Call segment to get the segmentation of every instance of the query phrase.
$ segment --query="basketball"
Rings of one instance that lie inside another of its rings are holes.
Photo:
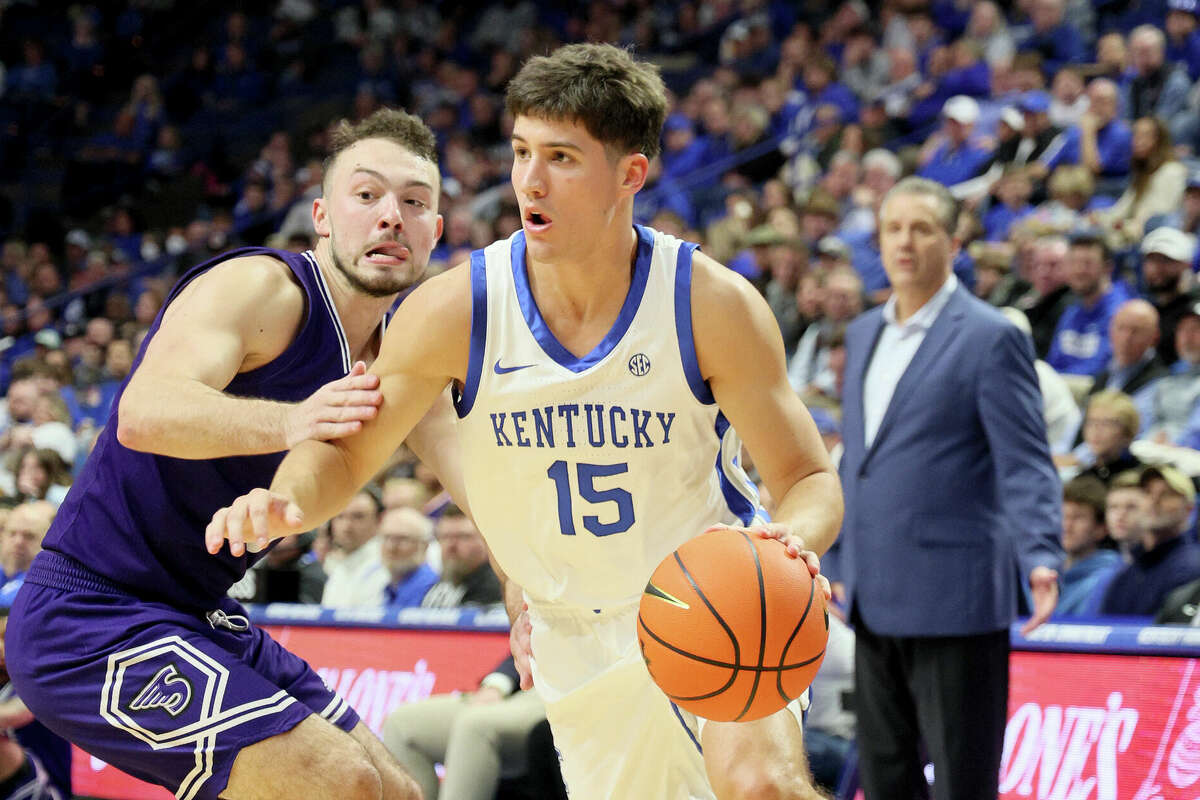
[[[706,719],[716,721],[753,721],[778,711],[806,691],[821,665],[828,638],[828,616],[825,598],[803,559],[789,557],[781,541],[729,530],[717,530],[692,538],[661,562],[652,575],[640,602],[637,629],[642,654],[652,678],[676,705]]]

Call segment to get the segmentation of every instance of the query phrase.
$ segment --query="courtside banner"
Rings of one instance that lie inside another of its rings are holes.
[[[340,620],[355,627],[333,627],[305,619],[296,624],[262,624],[265,629],[285,647],[306,660],[325,681],[356,709],[368,726],[378,732],[388,712],[400,704],[422,699],[432,694],[473,689],[479,681],[509,654],[508,633],[488,624],[453,630],[441,627],[442,619],[425,629],[402,629],[377,627],[378,620]],[[75,793],[79,795],[117,800],[171,800],[172,793],[139,781],[75,748],[72,772]],[[256,622],[264,623],[264,618],[255,613]]]
[[[1200,796],[1200,659],[1179,657],[1015,651],[1011,655],[1009,711],[1000,780],[1000,797],[1004,800],[1193,800]]]

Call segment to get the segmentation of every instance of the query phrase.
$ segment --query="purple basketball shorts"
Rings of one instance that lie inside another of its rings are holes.
[[[68,559],[43,551],[12,606],[6,638],[7,665],[16,691],[41,723],[93,755],[141,779],[169,788],[180,800],[216,799],[226,785],[236,756],[242,748],[287,731],[314,712],[347,732],[358,723],[358,715],[301,660],[259,629],[246,623],[241,606],[227,598],[207,614],[186,612],[166,604],[142,600],[122,593]]]

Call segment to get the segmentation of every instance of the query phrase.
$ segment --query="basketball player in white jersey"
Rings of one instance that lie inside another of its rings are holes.
[[[639,600],[654,566],[680,544],[715,523],[780,538],[818,574],[818,557],[835,539],[842,516],[841,490],[814,423],[788,384],[781,335],[765,302],[746,281],[682,241],[632,223],[633,200],[656,153],[667,103],[657,70],[608,45],[572,45],[528,62],[509,86],[507,104],[514,117],[512,182],[522,210],[523,230],[472,255],[470,262],[425,283],[399,308],[374,367],[384,399],[378,415],[356,435],[330,443],[306,442],[288,454],[269,490],[257,489],[216,514],[206,533],[209,549],[217,553],[226,538],[232,551],[305,529],[333,515],[377,470],[449,382],[456,388],[462,458],[471,510],[511,588],[521,588],[514,649],[521,655],[520,633],[531,628],[532,678],[544,698],[572,800],[814,798],[797,717],[788,709],[754,723],[706,723],[675,707],[652,683],[637,646],[635,624]],[[771,493],[781,499],[774,524],[761,524],[754,487],[739,467],[740,433]]]

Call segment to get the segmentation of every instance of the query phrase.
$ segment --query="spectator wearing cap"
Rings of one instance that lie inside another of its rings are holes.
[[[1149,497],[1149,506],[1141,522],[1140,540],[1131,547],[1132,562],[1118,572],[1109,583],[1099,609],[1101,614],[1150,617],[1156,613],[1172,590],[1200,577],[1200,546],[1185,540],[1183,536],[1195,504],[1196,493],[1192,480],[1171,465],[1157,465],[1143,469],[1139,483]]]
[[[1164,26],[1166,37],[1166,62],[1184,65],[1192,82],[1200,78],[1200,31],[1196,17],[1200,14],[1200,0],[1167,0],[1167,11]]]
[[[1175,331],[1180,320],[1199,299],[1191,287],[1191,269],[1196,249],[1196,237],[1171,227],[1158,227],[1145,236],[1141,245],[1142,258],[1141,271],[1146,294],[1158,314],[1160,331],[1159,350],[1165,363],[1172,364],[1178,359],[1175,344]]]
[[[1151,400],[1148,405],[1148,419],[1144,420],[1143,436],[1162,443],[1182,444],[1194,448],[1200,443],[1200,302],[1188,307],[1178,322],[1175,331],[1175,343],[1178,360],[1169,366],[1170,373],[1152,384]]]
[[[981,173],[991,158],[991,153],[972,140],[973,131],[979,116],[979,104],[973,99],[962,94],[948,99],[943,107],[943,123],[941,141],[932,140],[933,148],[927,149],[921,165],[916,172],[918,176],[930,179],[952,188],[968,181]]]
[[[1125,108],[1130,118],[1155,116],[1171,125],[1174,131],[1176,121],[1186,109],[1191,83],[1185,66],[1166,61],[1166,37],[1160,28],[1150,24],[1144,24],[1135,28],[1129,35],[1129,52],[1133,78],[1127,89]]]
[[[1156,346],[1161,340],[1159,314],[1152,304],[1141,298],[1133,298],[1126,301],[1118,308],[1110,323],[1109,334],[1112,356],[1107,366],[1095,374],[1089,393],[1094,394],[1103,390],[1118,391],[1135,397],[1157,379],[1167,374],[1167,366]]]
[[[1062,67],[1070,64],[1083,63],[1088,58],[1084,39],[1080,32],[1065,19],[1065,0],[1032,0],[1029,9],[1031,27],[1027,36],[1017,43],[1018,53],[1035,52],[1041,56],[1043,71],[1052,76]]]
[[[427,561],[428,546],[433,539],[434,523],[418,510],[407,507],[385,509],[380,519],[379,528],[381,560],[390,578],[383,591],[382,604],[394,608],[414,607],[420,605],[423,597],[438,581],[438,574]]]
[[[1114,542],[1105,527],[1106,489],[1104,482],[1090,476],[1080,476],[1066,483],[1063,488],[1063,519],[1062,542],[1066,554],[1065,569],[1062,576],[1059,600],[1051,619],[1095,616],[1108,584],[1123,564]]]
[[[1083,229],[1072,236],[1067,256],[1065,277],[1075,299],[1065,310],[1059,319],[1046,361],[1059,373],[1089,376],[1103,368],[1111,357],[1111,344],[1108,337],[1111,319],[1120,305],[1130,298],[1130,290],[1122,283],[1112,283],[1112,261],[1101,232],[1094,229]]]
[[[704,162],[705,143],[696,138],[694,122],[681,112],[674,112],[667,117],[663,129],[663,142],[662,159],[664,176],[674,179],[687,175],[701,166]]]
[[[1043,90],[1032,90],[1022,94],[1017,103],[1023,124],[1020,139],[1011,157],[1011,163],[1021,166],[1028,165],[1043,164],[1043,160],[1052,158],[1057,149],[1064,145],[1063,130],[1051,121],[1049,113],[1052,102],[1051,96]],[[1035,172],[1035,177],[1044,178],[1050,171],[1044,166]]]
[[[1132,144],[1132,130],[1128,123],[1118,116],[1120,96],[1117,84],[1107,78],[1097,78],[1088,83],[1089,110],[1081,118],[1079,125],[1068,129],[1060,147],[1048,149],[1038,161],[1048,173],[1061,164],[1083,164],[1098,178],[1098,191],[1115,196],[1124,190],[1130,167]]]
[[[1166,123],[1156,115],[1138,118],[1132,127],[1131,168],[1128,185],[1114,204],[1109,208],[1093,212],[1091,216],[1095,223],[1108,231],[1110,246],[1117,251],[1134,246],[1142,237],[1147,221],[1152,217],[1179,207],[1186,183],[1187,169],[1175,156]]]

